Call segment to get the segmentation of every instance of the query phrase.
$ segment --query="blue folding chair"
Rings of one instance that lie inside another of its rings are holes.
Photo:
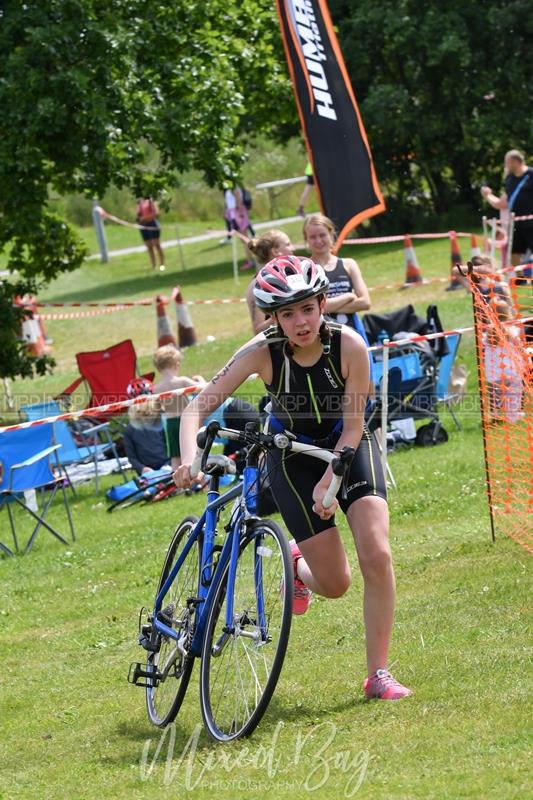
[[[37,522],[24,548],[25,554],[30,550],[41,527],[45,528],[61,542],[68,545],[68,540],[48,522],[45,518],[58,491],[61,490],[73,542],[76,539],[65,487],[65,476],[61,471],[57,476],[52,469],[51,456],[60,448],[60,444],[53,444],[53,432],[51,424],[46,423],[32,428],[0,432],[0,506],[6,506],[9,517],[15,552],[19,552],[19,547],[15,522],[14,505],[18,504]],[[25,493],[40,490],[41,508],[34,508],[25,501]],[[5,556],[11,556],[15,553],[5,544],[1,543],[0,550]]]
[[[79,448],[66,421],[55,421],[53,425],[55,443],[61,445],[61,449],[56,453],[57,463],[65,468],[68,478],[67,466],[94,461],[95,474],[96,494],[99,490],[99,481],[98,462],[100,457],[107,452],[112,452],[124,482],[127,480],[117,452],[115,443],[111,438],[108,423],[96,425],[79,432],[87,444]],[[42,403],[21,406],[21,416],[31,421],[59,415],[63,412],[56,401],[47,401]],[[100,435],[104,436],[106,442],[101,442]]]
[[[450,413],[458,430],[461,431],[462,427],[454,412],[452,404],[460,396],[449,392],[449,385],[453,366],[461,338],[461,334],[453,334],[445,338],[448,345],[448,353],[440,359],[438,366],[438,370],[436,386],[436,398],[438,403],[443,403]]]

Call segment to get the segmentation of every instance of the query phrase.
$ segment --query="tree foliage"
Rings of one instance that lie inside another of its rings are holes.
[[[280,137],[299,130],[273,0],[152,0],[41,0],[34,2],[3,0],[0,14],[0,246],[7,253],[9,269],[18,271],[23,285],[49,281],[62,271],[78,268],[86,250],[74,231],[47,206],[50,193],[81,192],[91,197],[101,196],[110,184],[131,189],[136,195],[153,195],[178,181],[181,171],[199,168],[212,186],[238,174],[245,157],[246,137],[258,131]],[[378,173],[390,209],[399,213],[376,218],[373,225],[392,219],[395,225],[414,222],[412,199],[418,216],[428,207],[440,215],[458,202],[472,209],[480,206],[477,185],[485,179],[499,184],[503,152],[514,146],[526,150],[532,137],[532,20],[528,0],[489,0],[481,5],[473,0],[417,3],[413,0],[357,0],[330,0],[329,4],[366,127]],[[20,344],[11,336],[12,350],[3,352],[0,377],[22,374]],[[0,298],[0,324],[9,326],[7,307],[9,291],[4,289]],[[146,168],[147,142],[160,154],[156,169]]]
[[[500,186],[503,155],[508,149],[517,148],[527,151],[532,139],[533,52],[531,46],[532,22],[531,7],[527,0],[489,0],[481,4],[473,0],[449,0],[445,3],[432,0],[422,3],[411,0],[357,0],[330,0],[330,10],[338,28],[342,49],[360,106],[380,181],[386,185],[389,204],[406,204],[406,197],[429,192],[433,211],[442,214],[457,202],[471,209],[480,208],[478,185],[488,180]]]
[[[236,4],[219,0],[150,2],[138,0],[43,0],[27,3],[5,0],[0,9],[0,171],[0,250],[8,250],[8,267],[27,279],[36,278],[48,282],[61,272],[79,267],[86,250],[73,230],[47,208],[50,192],[78,192],[100,197],[110,183],[131,189],[138,195],[155,195],[165,186],[176,182],[181,171],[191,168],[201,169],[212,186],[238,173],[245,156],[245,136],[256,130],[269,131],[286,116],[294,118],[291,91],[284,63],[279,57],[279,34],[271,0],[241,0]],[[160,156],[155,172],[145,169],[146,143],[154,144]],[[16,374],[4,366],[0,375]]]

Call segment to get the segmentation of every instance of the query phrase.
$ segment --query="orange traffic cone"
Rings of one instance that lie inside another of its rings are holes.
[[[176,311],[178,335],[178,341],[180,349],[197,344],[197,340],[193,324],[188,308],[183,299],[180,287],[176,286],[172,293],[172,297],[176,304]]]
[[[177,346],[176,338],[172,334],[169,321],[166,315],[165,306],[168,301],[162,296],[157,296],[156,299],[157,327],[156,334],[158,343],[158,347],[171,344],[172,345]]]
[[[456,265],[461,264],[462,260],[458,245],[456,231],[450,231],[451,261],[450,282],[444,291],[454,291],[458,289],[464,288],[456,275],[454,274],[453,269]]]
[[[481,256],[482,254],[481,248],[478,245],[477,238],[475,234],[471,234],[471,258]]]
[[[423,278],[411,240],[409,236],[404,236],[404,252],[406,272],[405,282],[402,288],[408,288],[410,285],[423,283]]]

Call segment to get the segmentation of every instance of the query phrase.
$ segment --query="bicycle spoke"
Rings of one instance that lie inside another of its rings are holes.
[[[188,685],[193,664],[193,658],[186,657],[179,649],[175,640],[161,636],[159,652],[149,654],[147,661],[147,671],[151,671],[154,676],[153,685],[146,688],[146,699],[149,718],[156,725],[163,727],[174,719],[182,703]],[[200,572],[201,534],[197,542],[192,545],[163,602],[164,616],[181,635],[185,631],[190,640],[194,627],[195,608],[187,606],[189,598],[197,596]],[[169,548],[159,582],[158,594],[181,554],[197,522],[196,518],[188,517],[179,525]]]
[[[241,545],[236,570],[234,587],[228,586],[229,568],[222,576],[207,624],[201,662],[201,694],[202,712],[208,732],[215,739],[225,741],[247,735],[253,731],[265,711],[278,679],[286,649],[290,627],[292,603],[287,601],[287,592],[280,592],[280,585],[291,588],[291,566],[287,543],[283,534],[275,524],[268,521],[258,521],[251,526],[248,537]],[[233,601],[233,631],[224,643],[227,601],[231,592]]]
[[[242,644],[248,661],[251,669],[252,675],[256,685],[259,689],[259,695],[261,695],[263,691],[256,671],[255,666],[251,658],[247,647],[245,642],[243,640]],[[266,658],[265,660],[265,668],[266,666]]]

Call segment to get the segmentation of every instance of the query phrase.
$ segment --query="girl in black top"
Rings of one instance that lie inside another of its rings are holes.
[[[357,262],[350,258],[340,259],[334,254],[335,238],[335,229],[332,221],[323,214],[317,213],[307,216],[303,228],[304,237],[313,261],[324,268],[329,281],[325,311],[329,317],[358,331],[365,338],[361,330],[362,326],[358,321],[357,313],[369,310],[371,305],[369,293]]]
[[[258,272],[254,293],[258,306],[272,315],[278,327],[259,334],[245,344],[186,409],[182,417],[180,442],[183,462],[173,477],[181,489],[191,484],[190,468],[196,449],[196,435],[202,420],[253,373],[259,373],[272,401],[270,425],[291,430],[299,438],[339,449],[349,445],[357,449],[357,457],[345,482],[347,495],[341,504],[354,538],[364,581],[364,611],[368,675],[363,687],[367,698],[398,699],[411,693],[391,676],[386,667],[393,620],[395,587],[388,533],[388,512],[381,466],[363,426],[369,378],[368,358],[363,339],[347,327],[327,324],[322,320],[328,283],[324,270],[309,259],[286,256],[274,259]],[[292,542],[295,583],[294,613],[304,613],[314,591],[331,598],[343,596],[351,582],[350,568],[334,518],[339,501],[325,509],[323,499],[331,478],[331,469],[304,455],[283,457],[269,454],[269,469],[274,495],[286,524],[298,543]]]

